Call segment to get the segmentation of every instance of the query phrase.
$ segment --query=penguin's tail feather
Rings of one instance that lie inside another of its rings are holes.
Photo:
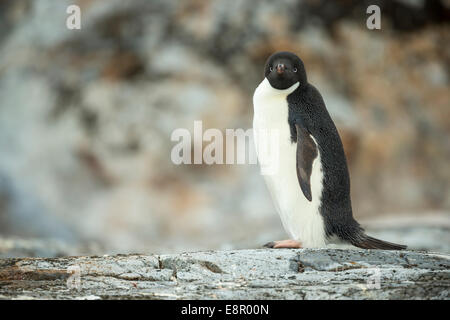
[[[361,236],[356,239],[351,240],[351,244],[357,247],[365,249],[372,249],[393,250],[405,250],[408,246],[393,243],[377,239],[366,235],[367,234],[362,234]]]

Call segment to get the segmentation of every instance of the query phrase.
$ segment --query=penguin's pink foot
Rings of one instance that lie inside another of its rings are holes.
[[[264,247],[276,249],[281,248],[302,248],[301,243],[295,240],[283,240],[279,241],[276,241],[270,242],[264,245]]]

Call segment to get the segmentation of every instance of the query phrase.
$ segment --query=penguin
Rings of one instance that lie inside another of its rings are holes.
[[[290,236],[289,240],[273,241],[264,246],[271,248],[316,248],[325,247],[329,244],[343,243],[366,249],[404,250],[406,246],[384,241],[368,236],[353,216],[350,193],[350,179],[343,145],[336,127],[326,108],[323,98],[317,89],[308,82],[303,61],[292,52],[276,52],[268,58],[264,70],[264,79],[255,90],[253,98],[254,111],[253,128],[256,153],[260,164],[277,161],[269,166],[273,168],[263,175],[285,230]]]

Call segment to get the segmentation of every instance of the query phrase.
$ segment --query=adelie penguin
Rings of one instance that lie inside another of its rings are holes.
[[[402,250],[405,246],[387,242],[368,236],[353,217],[350,194],[350,180],[342,142],[319,91],[307,81],[307,77],[303,62],[298,56],[289,52],[278,52],[269,57],[264,68],[264,78],[255,91],[253,99],[254,107],[254,119],[253,124],[257,155],[260,163],[267,163],[273,160],[273,151],[278,154],[275,166],[271,171],[264,175],[268,187],[285,229],[290,236],[290,240],[275,241],[265,245],[274,248],[313,248],[324,247],[330,243],[347,243],[360,248],[375,249]],[[269,144],[271,152],[262,152]]]

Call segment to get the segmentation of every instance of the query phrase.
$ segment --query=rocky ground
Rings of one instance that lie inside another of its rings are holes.
[[[213,251],[163,255],[125,255],[81,257],[0,259],[0,299],[450,299],[450,255],[410,251],[402,251],[319,249],[279,250],[261,249],[259,250]]]
[[[331,246],[326,249],[277,250],[261,249],[261,244],[271,239],[281,239],[281,234],[261,234],[259,238],[242,239],[239,243],[229,244],[232,250],[207,251],[167,254],[152,251],[151,246],[142,254],[103,255],[106,249],[94,244],[79,247],[56,240],[7,238],[0,238],[0,299],[204,299],[449,299],[450,281],[450,226],[446,215],[429,216],[425,214],[421,217],[401,218],[396,216],[364,221],[369,234],[387,240],[410,245],[408,251],[394,252],[390,251],[362,250],[353,247]]]
[[[450,209],[449,122],[449,52],[448,1],[395,0],[391,1],[366,1],[252,0],[240,1],[108,0],[2,0],[0,8],[0,235],[20,238],[54,238],[80,246],[92,240],[115,252],[145,251],[149,248],[170,252],[195,248],[204,250],[249,240],[259,243],[261,234],[275,233],[281,226],[268,192],[256,165],[174,165],[170,159],[173,129],[185,128],[192,132],[194,120],[202,120],[205,128],[232,129],[252,127],[252,93],[261,80],[265,59],[276,50],[290,50],[298,53],[305,62],[310,82],[320,90],[342,137],[349,163],[354,211],[357,217],[379,215],[389,212],[418,212]],[[368,30],[366,9],[369,4],[380,4],[382,11],[381,30]],[[67,6],[75,3],[81,7],[82,30],[66,29]],[[192,139],[192,146],[202,145],[201,136]]]

